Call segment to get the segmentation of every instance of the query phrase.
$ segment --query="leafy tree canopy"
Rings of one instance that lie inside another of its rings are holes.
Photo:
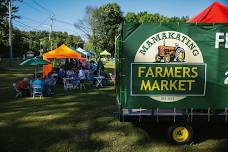
[[[136,13],[131,12],[127,13],[124,19],[125,22],[138,22],[142,23],[147,22],[162,22],[160,23],[165,22],[186,22],[188,19],[188,17],[180,17],[182,18],[176,17],[168,17],[158,14],[159,13],[152,14],[145,12],[141,12],[137,14],[137,13]]]
[[[92,27],[92,36],[91,41],[93,45],[95,50],[108,50],[113,54],[114,54],[115,42],[115,35],[119,34],[118,33],[118,29],[123,20],[123,14],[118,4],[114,3],[110,3],[95,9],[92,13],[93,21],[91,25]]]

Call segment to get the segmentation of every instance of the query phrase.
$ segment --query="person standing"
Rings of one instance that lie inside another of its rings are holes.
[[[81,67],[79,71],[79,75],[78,75],[80,79],[80,90],[82,89],[86,89],[85,88],[84,82],[86,78],[85,74],[85,70],[84,67]]]
[[[80,83],[79,72],[77,68],[75,72],[74,71],[73,84],[73,88],[75,89],[80,87]]]

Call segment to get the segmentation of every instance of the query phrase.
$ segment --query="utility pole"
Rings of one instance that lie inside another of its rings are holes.
[[[12,41],[12,0],[9,0],[9,9],[8,7],[9,11],[9,42],[10,56],[10,65],[12,65],[13,57]]]
[[[51,23],[50,21],[50,31],[49,35],[50,47],[52,51],[52,42],[51,38],[52,34],[52,29],[53,23],[54,17],[53,19],[54,15],[52,15],[50,19]]]

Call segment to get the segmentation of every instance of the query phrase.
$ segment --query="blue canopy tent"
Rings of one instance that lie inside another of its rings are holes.
[[[92,51],[86,51],[89,52],[91,56],[96,57],[96,53]]]
[[[93,54],[89,51],[87,51],[79,47],[79,48],[76,49],[76,51],[77,51],[84,55],[88,58],[93,56]]]

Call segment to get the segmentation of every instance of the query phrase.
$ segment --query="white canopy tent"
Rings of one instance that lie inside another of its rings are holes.
[[[77,51],[87,56],[87,52],[81,48],[79,48],[81,47],[77,48]]]

